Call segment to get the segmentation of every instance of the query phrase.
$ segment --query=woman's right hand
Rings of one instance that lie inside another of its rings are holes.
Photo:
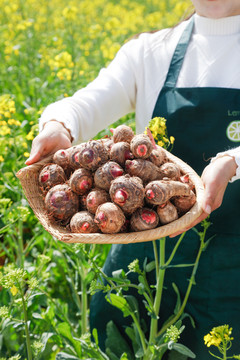
[[[50,120],[52,121],[47,122],[44,127],[42,131],[36,137],[33,141],[31,150],[29,158],[25,161],[26,165],[30,165],[38,161],[44,157],[50,154],[55,152],[60,149],[68,148],[72,146],[71,141],[71,137],[70,133],[61,123],[54,120]]]

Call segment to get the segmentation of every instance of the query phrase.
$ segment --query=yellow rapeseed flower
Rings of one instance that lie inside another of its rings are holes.
[[[65,7],[62,12],[63,17],[68,20],[76,20],[76,19],[78,15],[78,8],[75,6],[67,6],[69,7]]]
[[[0,155],[0,162],[3,162],[4,160],[4,159],[2,155]]]
[[[10,289],[11,292],[14,297],[18,292],[18,290],[16,286],[14,284]]]
[[[205,346],[206,344],[208,348],[209,347],[212,345],[218,347],[221,345],[227,347],[229,342],[230,344],[233,339],[233,337],[231,337],[232,332],[232,328],[229,328],[229,325],[224,325],[216,327],[215,327],[211,330],[209,334],[205,335],[204,338]]]
[[[21,126],[21,122],[17,120],[13,119],[9,119],[8,122],[9,125]]]
[[[34,139],[34,135],[32,130],[26,135],[26,139],[31,141],[32,140]]]
[[[0,134],[1,136],[5,136],[11,133],[11,129],[7,126],[2,126],[0,129]]]
[[[61,80],[69,80],[67,81],[71,80],[72,76],[72,70],[70,69],[64,68],[60,70],[57,73],[57,77]]]
[[[30,153],[28,152],[24,152],[23,156],[24,154],[24,157],[28,158],[30,155]]]

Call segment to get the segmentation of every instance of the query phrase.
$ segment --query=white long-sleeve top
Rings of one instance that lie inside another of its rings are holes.
[[[135,111],[136,129],[137,133],[143,132],[151,117],[159,93],[164,83],[173,53],[180,37],[189,20],[181,23],[172,29],[164,29],[154,33],[144,33],[124,44],[108,67],[101,70],[97,78],[86,87],[78,91],[71,97],[63,99],[47,106],[42,115],[39,122],[40,132],[45,122],[54,119],[63,123],[70,131],[75,143],[88,140],[94,136],[100,131],[128,113]],[[187,50],[177,83],[177,87],[220,87],[240,89],[240,15],[219,19],[211,19],[199,16],[195,13],[193,34]],[[234,157],[238,166],[237,173],[233,180],[240,178],[240,146],[228,154]]]

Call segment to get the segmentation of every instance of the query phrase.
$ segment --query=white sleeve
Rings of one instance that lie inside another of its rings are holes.
[[[211,163],[212,162],[217,159],[217,158],[222,157],[227,155],[233,157],[235,160],[237,166],[236,173],[231,179],[230,182],[233,182],[239,179],[240,179],[240,145],[239,147],[222,152],[218,153],[215,157],[211,159]]]
[[[134,39],[125,44],[119,51],[115,58],[108,67],[101,70],[97,78],[84,88],[79,90],[71,97],[60,100],[47,106],[42,115],[39,121],[39,130],[42,130],[44,123],[54,119],[64,124],[70,131],[75,143],[88,140],[93,137],[99,132],[123,116],[135,110],[136,92],[136,75],[137,71],[135,63],[137,62],[141,48],[141,44],[138,39]]]

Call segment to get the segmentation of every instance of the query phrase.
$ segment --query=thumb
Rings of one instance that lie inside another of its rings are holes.
[[[30,165],[34,163],[39,161],[41,157],[41,156],[40,152],[33,152],[35,153],[31,153],[29,157],[25,162],[26,165]]]
[[[203,211],[209,215],[211,214],[212,210],[211,202],[210,204],[209,201],[204,203],[203,202],[203,207],[202,205]]]
[[[207,214],[210,215],[212,211],[214,206],[214,202],[212,194],[209,190],[209,189],[206,185],[205,190],[205,195],[203,200],[202,207],[203,211]]]

